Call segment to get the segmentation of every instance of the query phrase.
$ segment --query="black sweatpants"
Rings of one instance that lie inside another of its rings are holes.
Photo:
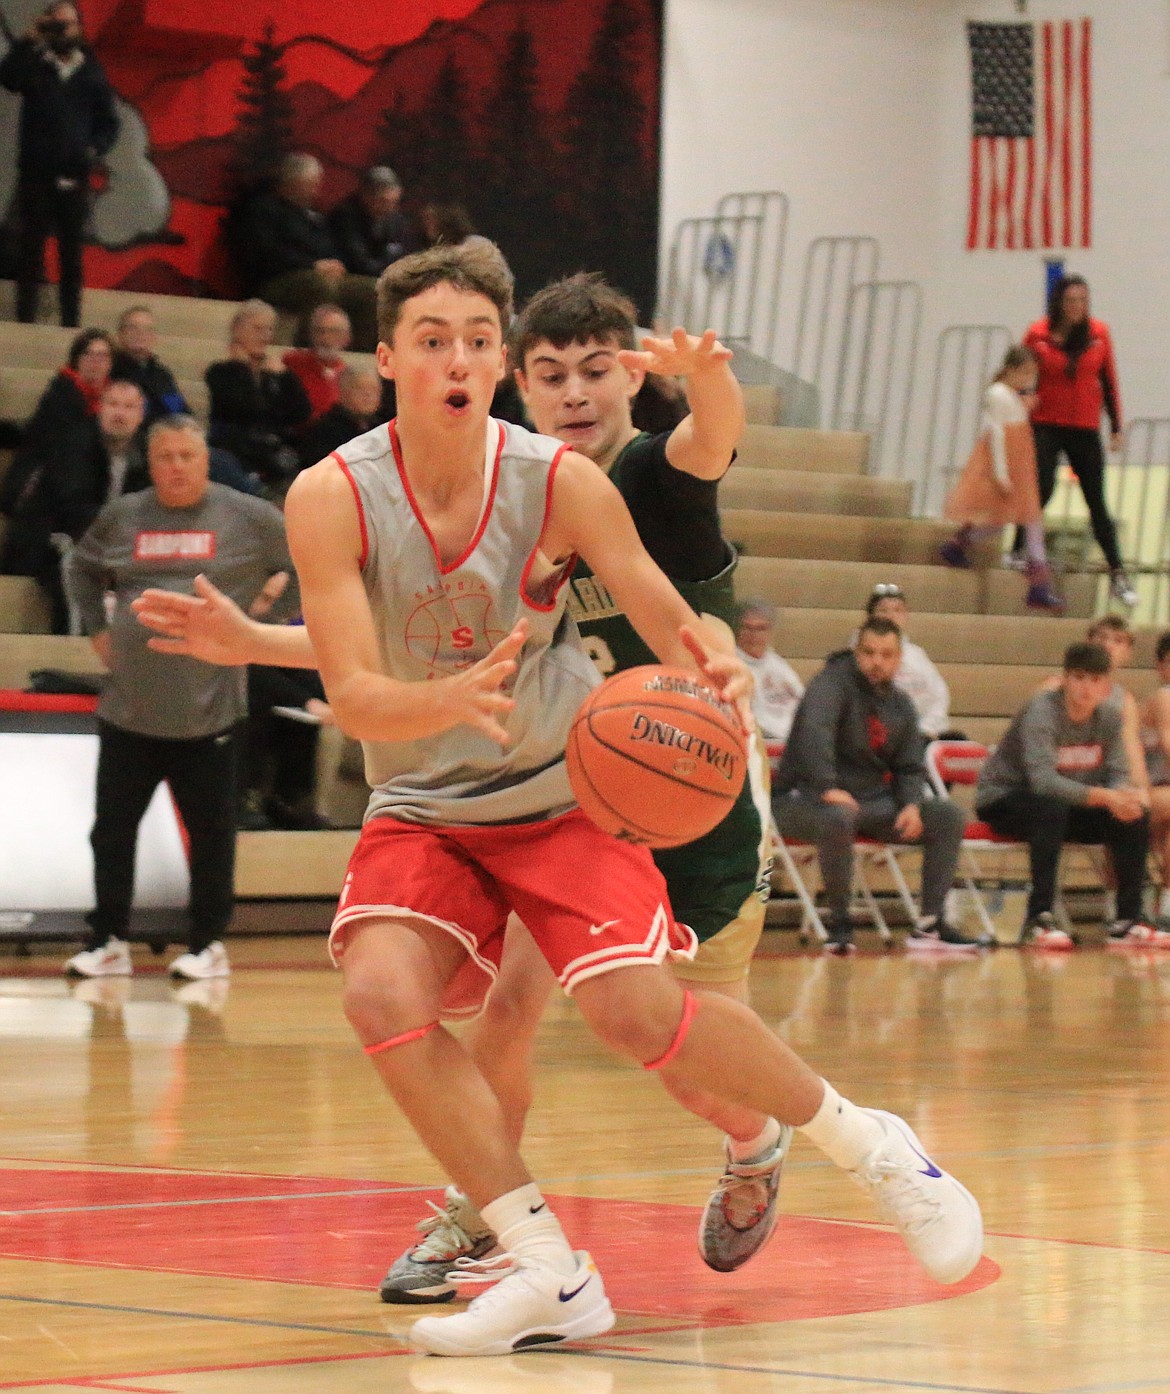
[[[1100,433],[1094,429],[1033,423],[1041,506],[1046,507],[1054,491],[1059,458],[1063,452],[1076,476],[1089,511],[1093,533],[1111,569],[1120,569],[1122,565],[1114,523],[1108,512],[1104,492],[1105,459]],[[1025,545],[1023,528],[1017,528],[1014,550],[1023,551]]]
[[[1020,789],[978,809],[978,816],[999,833],[1029,844],[1031,884],[1027,913],[1029,919],[1053,911],[1060,851],[1065,842],[1108,847],[1117,878],[1117,914],[1120,919],[1140,919],[1149,837],[1149,814],[1132,822],[1121,822],[1104,809],[1075,806],[1063,800]]]
[[[17,276],[17,317],[20,322],[35,322],[40,286],[44,280],[44,248],[49,236],[56,236],[60,269],[59,301],[61,325],[76,327],[79,323],[82,286],[82,244],[89,203],[88,188],[82,179],[71,189],[59,189],[54,180],[35,180],[25,177],[20,180],[18,196],[19,218],[19,242]]]
[[[310,698],[326,699],[318,674],[311,670],[255,665],[248,665],[248,701],[249,713],[242,766],[244,788],[262,790],[270,788],[275,797],[291,805],[312,799],[316,788],[316,761],[320,735],[320,727],[273,715],[273,706],[303,707]]]
[[[233,910],[236,833],[236,792],[239,728],[199,739],[165,739],[140,735],[99,721],[99,754],[96,787],[96,817],[91,837],[95,866],[95,910],[87,917],[92,931],[87,948],[102,946],[110,936],[125,937],[131,914],[138,828],[158,784],[167,781],[188,835],[191,885],[189,947],[195,954],[223,936]]]

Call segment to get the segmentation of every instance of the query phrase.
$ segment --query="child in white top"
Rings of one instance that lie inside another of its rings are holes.
[[[1022,345],[1010,347],[995,379],[986,391],[979,436],[969,459],[945,507],[943,515],[962,525],[955,537],[941,548],[942,559],[951,566],[970,567],[969,549],[974,541],[998,533],[1006,523],[1024,525],[1027,547],[1028,606],[1060,614],[1065,605],[1052,586],[1051,571],[1047,561],[1035,453],[1027,400],[1035,393],[1037,366],[1031,351]]]

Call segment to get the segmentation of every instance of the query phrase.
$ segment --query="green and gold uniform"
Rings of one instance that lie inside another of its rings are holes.
[[[771,870],[768,765],[761,744],[755,739],[748,761],[749,774],[739,797],[726,818],[709,834],[683,847],[654,851],[654,859],[667,879],[674,915],[692,927],[701,943],[695,962],[675,964],[679,976],[698,982],[733,983],[745,976],[762,930]],[[735,553],[720,532],[717,503],[718,481],[702,480],[674,468],[665,455],[669,433],[651,436],[642,432],[621,451],[608,474],[626,502],[645,548],[696,612],[733,624]],[[581,632],[585,646],[602,675],[657,661],[602,583],[584,562],[578,562],[570,582],[568,609]]]

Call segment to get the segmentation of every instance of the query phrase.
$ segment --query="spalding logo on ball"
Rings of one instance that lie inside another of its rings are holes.
[[[698,674],[679,668],[645,665],[616,674],[593,691],[577,712],[567,740],[566,761],[572,787],[580,807],[600,828],[626,841],[654,848],[678,846],[696,840],[724,819],[739,795],[745,779],[747,758],[746,738],[735,709],[722,701]]]

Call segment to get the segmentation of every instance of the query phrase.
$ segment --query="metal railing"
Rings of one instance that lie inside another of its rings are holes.
[[[790,203],[787,195],[778,190],[726,193],[716,205],[715,217],[748,217],[760,219],[758,243],[754,247],[746,273],[748,280],[744,298],[745,319],[736,341],[770,362],[776,363],[775,344],[779,323],[779,308],[788,232]]]
[[[880,248],[876,238],[869,236],[816,237],[809,245],[806,254],[794,347],[793,374],[816,387],[821,401],[829,405],[833,402],[850,299],[855,285],[876,280],[880,259]]]
[[[665,291],[658,317],[666,326],[683,325],[693,334],[713,327],[723,342],[746,344],[750,336],[754,316],[753,297],[758,278],[759,251],[763,240],[765,220],[762,214],[739,213],[689,218],[678,223],[670,251]]]
[[[920,517],[938,514],[963,467],[978,436],[981,422],[983,395],[1013,338],[1009,327],[1001,325],[953,325],[943,329],[938,336],[923,468],[917,487],[915,511]]]
[[[868,281],[853,286],[848,300],[830,421],[831,429],[866,431],[871,435],[870,450],[871,473],[904,477],[911,405],[916,371],[923,296],[920,284],[910,281]]]

